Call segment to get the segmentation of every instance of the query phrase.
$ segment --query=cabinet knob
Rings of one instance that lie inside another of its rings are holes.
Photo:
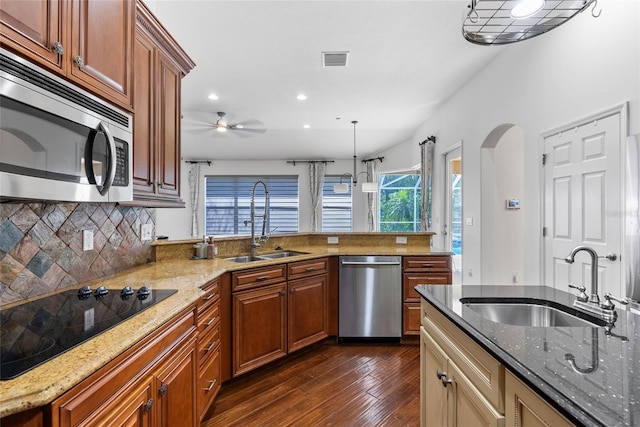
[[[150,398],[146,403],[144,406],[145,408],[145,410],[150,411],[152,407],[154,402],[152,398]]]
[[[76,56],[74,59],[74,61],[78,67],[78,68],[82,69],[84,66],[84,61],[82,57],[80,56]]]
[[[285,296],[286,295],[284,291],[280,291],[279,294],[281,296]]]
[[[58,41],[56,41],[53,45],[52,47],[55,52],[59,55],[63,55],[64,51],[63,45]]]
[[[162,385],[159,390],[160,397],[161,396],[162,396],[166,393],[167,389],[167,384],[162,384]]]
[[[447,377],[447,373],[438,369],[436,371],[436,375],[438,379],[442,382],[443,387],[445,387],[445,388],[450,384],[452,384],[452,380],[448,379]]]

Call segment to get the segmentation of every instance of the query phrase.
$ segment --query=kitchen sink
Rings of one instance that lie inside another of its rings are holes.
[[[579,312],[572,308],[554,304],[543,300],[532,300],[516,301],[509,299],[465,298],[461,298],[460,302],[470,309],[487,319],[497,323],[507,324],[517,326],[542,327],[596,327],[605,325],[604,321],[585,313]]]
[[[242,263],[275,259],[307,254],[309,254],[305,252],[293,251],[280,251],[275,253],[256,255],[250,255],[240,256],[225,258],[225,260],[235,262]]]

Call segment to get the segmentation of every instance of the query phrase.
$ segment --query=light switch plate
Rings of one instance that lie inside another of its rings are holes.
[[[87,251],[95,249],[94,248],[93,230],[84,230],[82,231],[83,235],[83,251]]]
[[[466,217],[466,225],[468,226],[472,226],[473,224],[473,219],[472,217],[468,217],[467,219]]]
[[[396,236],[396,244],[407,244],[407,237],[405,236]]]
[[[336,236],[332,236],[327,238],[327,243],[330,244],[338,244],[339,242],[339,238]]]
[[[148,241],[152,240],[152,236],[153,226],[152,224],[142,224],[141,227],[141,231],[140,235],[141,241]]]

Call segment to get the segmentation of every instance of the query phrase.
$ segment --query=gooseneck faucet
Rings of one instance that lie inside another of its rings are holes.
[[[251,225],[251,253],[253,256],[260,245],[255,238],[255,220],[256,216],[261,216],[263,220],[262,225],[261,234],[258,242],[264,242],[268,240],[268,236],[266,234],[266,230],[268,207],[268,188],[266,182],[262,180],[257,180],[253,185],[251,194],[250,217],[249,221],[244,221],[245,227],[250,221]],[[255,210],[255,196],[257,184],[261,184],[264,188],[264,210],[263,215],[256,215]]]
[[[576,246],[571,252],[565,259],[566,262],[573,265],[575,256],[578,252],[583,251],[587,252],[591,257],[591,294],[589,297],[589,302],[597,304],[600,302],[598,294],[598,256],[595,250],[589,247],[585,246]]]

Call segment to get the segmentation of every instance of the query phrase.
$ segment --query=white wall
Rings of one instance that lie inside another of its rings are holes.
[[[200,177],[201,189],[200,194],[204,194],[203,186],[205,175],[255,175],[259,176],[280,175],[298,175],[299,189],[299,232],[306,232],[311,230],[311,204],[309,188],[309,179],[308,164],[300,163],[295,166],[284,161],[218,161],[214,159],[210,166],[205,163],[200,165]],[[188,185],[188,173],[191,165],[183,162],[181,173],[181,195],[186,204],[186,209],[156,209],[156,235],[168,235],[171,240],[191,239],[191,203]],[[367,231],[366,197],[358,185],[353,195],[354,213],[354,231]],[[326,175],[340,175],[346,173],[352,173],[353,167],[352,160],[337,160],[333,163],[327,163]],[[198,237],[203,235],[204,202],[203,197],[199,197],[197,210],[199,227]],[[358,171],[364,170],[364,165],[360,165]],[[361,174],[360,181],[365,177]]]
[[[430,135],[437,136],[436,159],[453,144],[463,141],[463,200],[464,218],[474,218],[473,226],[465,226],[463,233],[464,283],[480,283],[481,259],[480,225],[481,221],[480,185],[481,180],[480,150],[483,142],[493,129],[503,124],[514,124],[522,129],[524,136],[524,192],[522,198],[532,205],[524,211],[526,260],[522,283],[541,284],[540,253],[541,234],[540,195],[540,178],[541,132],[628,101],[628,130],[631,135],[640,132],[640,2],[633,0],[614,0],[601,3],[602,11],[600,18],[593,18],[589,9],[557,29],[533,39],[508,46],[500,56],[482,70],[417,130],[412,139],[378,154],[393,161],[396,167],[410,167],[418,157],[418,143]],[[434,228],[439,233],[443,211],[443,180],[442,164],[434,166]],[[478,49],[492,49],[478,45]],[[497,245],[509,243],[495,241]],[[472,276],[466,273],[472,268]]]

